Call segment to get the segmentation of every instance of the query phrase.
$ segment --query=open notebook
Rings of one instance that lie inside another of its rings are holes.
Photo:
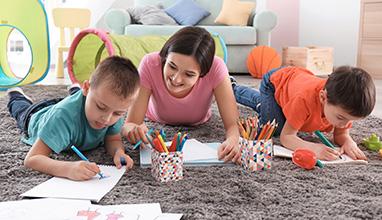
[[[99,166],[102,172],[106,176],[103,178],[99,178],[98,175],[89,180],[83,181],[75,181],[64,178],[54,177],[36,186],[30,190],[20,195],[24,197],[55,198],[76,199],[91,200],[98,203],[106,193],[108,193],[117,183],[125,172],[125,167],[118,169],[114,166],[100,165]]]
[[[184,166],[203,166],[220,165],[224,166],[225,165],[234,165],[231,163],[225,163],[222,161],[218,160],[217,151],[218,147],[221,143],[208,143],[204,144],[195,139],[190,139],[185,142],[183,149],[184,157]],[[140,167],[149,167],[151,164],[151,147],[145,147],[144,149],[140,148]],[[170,142],[167,142],[166,145],[170,145]]]
[[[364,160],[354,160],[348,156],[344,154],[340,156],[343,158],[341,159],[334,160],[332,161],[325,161],[321,160],[322,163],[327,165],[332,164],[346,164],[350,163],[355,164],[368,164],[368,162]],[[294,152],[284,147],[278,145],[274,145],[274,150],[273,148],[274,153],[274,156],[281,157],[292,158],[292,153]]]

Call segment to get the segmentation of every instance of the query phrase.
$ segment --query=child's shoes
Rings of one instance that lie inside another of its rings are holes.
[[[68,87],[68,91],[70,95],[74,94],[75,93],[79,90],[81,89],[81,88],[80,84],[76,83],[73,84],[69,86]]]
[[[231,76],[229,76],[232,87],[233,87],[237,86],[237,82],[235,78],[234,77],[230,75]]]
[[[9,97],[10,98],[14,96],[22,96],[26,99],[32,103],[33,103],[33,99],[25,94],[23,90],[19,87],[13,87],[15,88],[11,88],[7,90],[7,93]]]

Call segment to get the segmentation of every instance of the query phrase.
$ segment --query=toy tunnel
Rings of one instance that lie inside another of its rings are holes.
[[[76,36],[73,41],[70,48],[67,61],[68,71],[70,78],[73,83],[82,83],[83,81],[88,79],[100,61],[109,56],[115,55],[125,57],[130,59],[136,67],[137,67],[145,54],[156,51],[159,51],[170,36],[140,36],[118,35],[110,34],[98,29],[85,29]],[[226,63],[227,58],[226,47],[222,38],[217,35],[213,34],[216,46],[216,55],[223,58]]]
[[[15,0],[11,1],[4,1],[0,9],[1,18],[0,19],[0,89],[6,89],[11,87],[29,84],[37,82],[43,79],[49,71],[50,56],[49,49],[49,40],[47,18],[44,8],[41,2],[37,0],[32,0],[28,1],[22,0]],[[25,38],[28,45],[22,46],[23,50],[29,50],[31,59],[29,61],[24,58],[20,58],[16,61],[24,64],[27,66],[26,71],[22,73],[18,72],[18,69],[11,66],[9,61],[10,51],[12,51],[12,46],[9,45],[10,37],[14,31]]]

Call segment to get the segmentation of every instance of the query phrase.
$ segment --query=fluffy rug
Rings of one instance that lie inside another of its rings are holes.
[[[165,184],[157,182],[151,177],[150,169],[143,169],[139,167],[139,151],[133,151],[129,152],[135,162],[134,168],[124,175],[116,187],[101,200],[100,204],[146,203],[159,202],[163,212],[184,213],[183,219],[333,219],[382,219],[382,159],[376,153],[368,151],[361,146],[369,158],[369,165],[339,165],[306,171],[297,167],[288,159],[274,158],[272,170],[267,172],[260,172],[249,175],[243,174],[239,166],[227,167],[211,167],[187,168],[184,180]],[[23,168],[23,160],[30,147],[20,142],[20,134],[15,122],[10,116],[6,107],[7,96],[0,98],[0,184],[0,201],[21,200],[20,194],[51,177],[28,169]],[[214,114],[210,121],[204,125],[197,127],[174,127],[148,122],[149,126],[163,128],[170,135],[179,130],[187,131],[193,137],[205,142],[222,141],[224,136],[224,128],[214,105]],[[351,134],[358,144],[363,138],[374,132],[382,136],[382,120],[371,116],[363,120],[355,123]],[[26,93],[36,100],[63,96],[67,94],[65,86],[29,86],[24,89]],[[103,147],[86,153],[90,160],[102,164],[112,164],[111,158],[105,155]],[[52,155],[57,159],[71,161],[78,160],[77,156],[69,152],[61,155]],[[318,141],[313,137],[307,134],[301,134],[302,138]],[[251,113],[249,109],[240,107],[241,114]]]

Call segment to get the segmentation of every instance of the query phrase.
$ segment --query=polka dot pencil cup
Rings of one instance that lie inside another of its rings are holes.
[[[242,138],[240,140],[240,144],[242,156],[241,157],[242,167],[245,172],[252,172],[257,171],[270,170],[272,165],[272,161],[273,143],[271,139],[267,140],[261,140],[257,141],[249,140]]]
[[[152,176],[158,181],[162,182],[175,181],[183,179],[183,152],[178,152],[180,151],[167,153],[165,152],[161,153],[155,150],[152,150],[151,158],[152,162],[151,169]]]
[[[167,137],[162,129],[160,132],[154,131],[156,136],[152,137],[151,136],[147,136],[152,147],[153,147],[151,155],[151,171],[152,175],[157,181],[166,182],[171,181],[175,181],[183,179],[183,158],[184,158],[182,150],[185,142],[188,139],[187,134],[183,134],[183,135],[179,132],[175,134],[173,138],[170,146],[166,146],[165,142],[163,137]]]
[[[244,172],[250,172],[266,170],[270,170],[272,165],[273,147],[272,137],[278,125],[274,120],[258,127],[258,117],[249,117],[247,118],[240,118],[238,121],[240,135],[242,136],[239,141],[241,152],[241,161],[242,167]]]

